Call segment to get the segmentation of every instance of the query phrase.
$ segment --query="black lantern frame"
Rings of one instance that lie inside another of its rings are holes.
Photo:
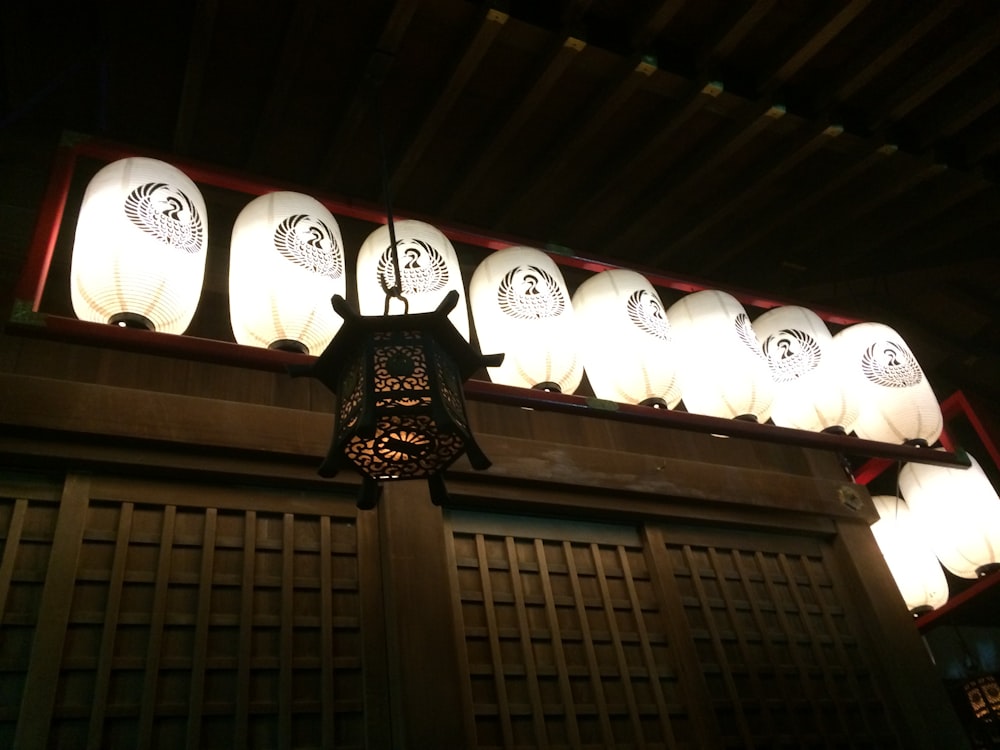
[[[344,320],[344,325],[318,359],[310,366],[291,368],[291,374],[315,377],[338,396],[334,431],[327,457],[317,471],[321,476],[332,477],[349,464],[362,475],[362,486],[358,507],[373,508],[379,497],[379,481],[427,479],[434,503],[440,503],[447,497],[441,473],[464,453],[475,470],[487,469],[491,464],[474,439],[468,421],[462,384],[479,368],[500,365],[504,355],[482,355],[463,338],[447,316],[460,299],[457,291],[451,291],[433,312],[401,315],[361,316],[339,295],[332,297],[332,307]]]

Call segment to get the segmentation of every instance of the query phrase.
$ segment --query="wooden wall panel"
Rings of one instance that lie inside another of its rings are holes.
[[[854,594],[832,584],[830,546],[825,540],[775,535],[661,528],[660,532],[673,579],[681,592],[683,609],[712,698],[712,708],[726,748],[902,748],[904,731],[898,717],[890,717],[870,653],[848,616]]]
[[[676,646],[667,636],[666,612],[659,603],[637,529],[627,526],[588,524],[555,524],[510,517],[455,513],[450,520],[455,593],[460,602],[468,675],[465,698],[476,748],[608,748],[612,747],[701,748],[691,722],[691,704],[678,677]]]
[[[4,628],[0,682],[4,695],[19,696],[29,671],[26,652],[52,649],[55,662],[52,706],[47,717],[26,705],[32,690],[26,689],[18,729],[23,747],[93,748],[300,747],[364,748],[368,746],[364,669],[370,662],[381,669],[382,659],[366,656],[362,628],[362,591],[355,510],[350,503],[327,497],[325,514],[212,507],[213,487],[204,487],[196,505],[157,504],[137,484],[132,501],[120,498],[124,480],[110,484],[116,497],[89,496],[80,519],[78,555],[68,561],[66,622],[44,642],[33,633],[55,520],[64,524],[55,504],[7,495],[0,500],[0,589]],[[10,737],[18,720],[18,701],[10,700],[0,715],[0,733]]]

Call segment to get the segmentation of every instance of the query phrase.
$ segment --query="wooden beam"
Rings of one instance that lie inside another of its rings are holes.
[[[862,13],[872,0],[852,0],[827,20],[819,22],[818,26],[808,39],[797,48],[769,77],[760,87],[761,92],[772,92],[794,76],[828,44]]]
[[[631,35],[633,50],[642,53],[645,49],[663,30],[673,19],[686,3],[686,0],[661,0],[657,6],[651,9],[640,23],[635,26]]]
[[[303,43],[315,29],[323,4],[305,0],[297,0],[293,6],[290,19],[281,41],[280,50],[271,66],[271,80],[259,119],[256,124],[254,137],[246,163],[247,169],[256,172],[265,169],[266,149],[275,139],[275,135],[281,132],[282,120],[287,116],[291,94],[291,85],[301,70],[307,47]]]
[[[577,206],[569,219],[560,222],[556,230],[557,236],[567,232],[572,225],[574,232],[587,235],[608,230],[602,217],[627,212],[631,206],[635,193],[647,187],[647,182],[656,180],[658,175],[650,170],[649,165],[662,162],[662,154],[683,126],[723,92],[719,83],[708,83],[700,87],[696,84],[690,88],[679,104],[670,113],[663,123],[644,132],[645,141],[639,144],[630,156],[609,166],[609,172],[613,170],[613,176],[607,180],[581,204]],[[648,180],[636,185],[638,173],[648,175]],[[614,155],[609,155],[608,162],[615,159]]]
[[[752,249],[780,228],[807,211],[821,204],[838,191],[865,175],[872,169],[897,153],[896,147],[884,144],[869,152],[868,155],[838,172],[835,177],[816,189],[806,194],[783,210],[773,212],[770,218],[762,220],[756,229],[736,237],[728,248],[705,260],[702,266],[704,273],[710,274]]]
[[[378,40],[376,49],[369,58],[364,71],[344,115],[339,121],[324,155],[320,159],[314,179],[326,187],[335,182],[351,149],[351,144],[356,142],[366,114],[371,107],[377,90],[395,61],[394,56],[421,0],[400,0],[393,3]]]
[[[955,45],[944,52],[930,65],[918,67],[906,81],[870,120],[870,128],[880,129],[903,118],[995,49],[1000,40],[1000,23],[994,23],[978,25],[975,30]]]
[[[930,11],[924,11],[927,6],[915,4],[906,7],[913,9],[910,18],[900,24],[898,36],[889,44],[874,46],[866,53],[863,49],[846,67],[842,81],[821,103],[822,108],[845,101],[867,85],[937,26],[959,7],[961,3],[940,2],[930,4]]]
[[[418,129],[395,168],[390,179],[389,189],[391,194],[396,195],[415,168],[469,81],[509,18],[508,14],[490,8],[483,15],[477,30],[459,61],[455,66],[448,81],[427,114],[423,118]]]
[[[485,146],[459,183],[453,188],[450,196],[439,212],[444,215],[452,215],[471,191],[483,181],[499,159],[503,157],[511,143],[550,96],[563,74],[573,63],[586,45],[582,40],[572,37],[564,37],[549,51],[541,65],[529,75],[525,93],[513,111],[493,133],[485,138]]]
[[[201,98],[202,86],[218,14],[218,0],[207,0],[196,3],[189,43],[188,54],[183,83],[173,135],[173,151],[184,154],[190,151],[197,116]]]
[[[697,60],[697,70],[712,70],[719,60],[723,60],[730,56],[740,43],[757,25],[763,21],[778,0],[755,0],[715,42],[707,46],[705,51],[700,54]]]
[[[669,188],[641,201],[631,210],[629,220],[606,222],[604,234],[596,239],[597,243],[609,248],[610,252],[635,257],[637,245],[648,238],[651,224],[670,214],[672,204],[678,197],[690,190],[753,141],[755,137],[783,115],[783,110],[761,100],[745,104],[735,118],[716,135],[711,136],[696,149],[692,151],[670,170],[672,177]]]
[[[493,226],[501,230],[512,225],[519,210],[536,203],[548,189],[554,177],[565,172],[579,154],[592,143],[604,126],[618,116],[621,107],[653,72],[654,68],[647,63],[635,60],[628,60],[623,63],[604,90],[592,97],[586,111],[576,118],[577,129],[559,143],[545,161],[532,173],[525,176],[526,189],[510,196],[509,200],[497,210]]]
[[[802,127],[803,133],[790,145],[782,159],[769,163],[769,168],[754,172],[755,178],[748,183],[741,186],[731,198],[717,205],[713,205],[706,216],[682,234],[669,240],[663,251],[653,256],[652,263],[658,265],[669,257],[681,252],[710,229],[716,226],[753,198],[759,196],[764,189],[786,175],[809,157],[843,132],[842,128],[821,122],[809,122]]]

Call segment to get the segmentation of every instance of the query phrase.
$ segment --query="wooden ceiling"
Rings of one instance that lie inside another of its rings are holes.
[[[1000,189],[1000,4],[987,0],[520,0],[492,5],[458,0],[288,1],[184,0],[122,15],[76,2],[54,18],[42,4],[10,3],[2,12],[4,134],[56,141],[62,128],[82,131],[372,203],[381,200],[378,124],[382,124],[393,204],[399,214],[419,215],[665,272],[701,278],[890,323],[911,343],[941,398],[958,388],[1000,409]]]

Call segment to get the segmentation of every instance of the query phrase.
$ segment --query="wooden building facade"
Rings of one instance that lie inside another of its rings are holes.
[[[357,511],[353,476],[321,481],[314,473],[332,431],[331,398],[318,384],[277,374],[7,334],[3,340],[0,512],[0,745],[13,747],[662,748],[962,748],[962,732],[868,528],[874,512],[865,489],[850,483],[834,453],[472,401],[473,427],[495,467],[482,474],[457,467],[447,475],[451,502],[435,507],[421,482],[388,484],[376,510]]]

